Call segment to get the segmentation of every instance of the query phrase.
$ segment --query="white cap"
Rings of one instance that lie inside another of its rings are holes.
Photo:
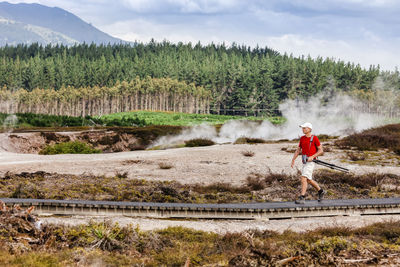
[[[299,126],[299,127],[303,128],[307,127],[311,129],[312,129],[312,124],[310,122],[306,122]]]

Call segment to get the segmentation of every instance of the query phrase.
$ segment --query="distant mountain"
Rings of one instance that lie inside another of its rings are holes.
[[[20,43],[28,44],[36,42],[44,44],[61,44],[71,45],[75,43],[89,43],[104,44],[125,42],[120,39],[115,38],[99,30],[90,24],[85,22],[74,14],[60,8],[54,7],[49,7],[38,4],[11,4],[7,2],[0,2],[0,47],[6,44],[13,45]]]

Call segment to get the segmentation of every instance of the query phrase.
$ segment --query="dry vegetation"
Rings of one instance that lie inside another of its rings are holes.
[[[392,124],[376,128],[369,129],[362,132],[351,135],[339,140],[335,140],[335,145],[341,149],[345,150],[346,156],[343,158],[345,162],[372,166],[381,165],[398,166],[400,163],[400,124]]]
[[[346,151],[346,156],[342,160],[347,163],[352,163],[364,165],[377,166],[400,166],[400,156],[386,149],[385,150],[373,151],[362,151],[350,150]]]
[[[247,151],[243,151],[241,152],[243,156],[248,157],[253,157],[255,154],[255,152],[248,150]]]
[[[293,153],[297,150],[297,146],[289,146],[291,147],[287,146],[289,147],[283,147],[282,146],[281,151],[289,152],[287,153]]]
[[[193,139],[186,141],[185,142],[185,146],[187,147],[191,147],[208,146],[215,145],[215,142],[209,139],[201,138],[195,138],[197,139]]]
[[[87,175],[80,176],[40,172],[33,173],[7,174],[0,179],[0,197],[52,199],[77,199],[123,201],[158,202],[209,203],[249,202],[260,201],[292,201],[298,194],[300,183],[297,175],[289,175],[282,173],[253,173],[248,176],[246,181],[241,186],[235,186],[229,183],[215,183],[207,185],[197,184],[184,184],[174,181],[150,181],[127,178],[127,173],[116,173],[114,177]],[[382,197],[400,197],[400,176],[393,174],[383,174],[371,173],[359,175],[336,172],[324,169],[315,172],[315,179],[328,193],[326,198],[359,198]],[[314,191],[310,190],[309,198],[315,198]],[[159,166],[165,168],[174,167],[167,163],[165,167]]]
[[[336,145],[340,147],[345,149],[354,148],[361,151],[375,151],[381,149],[388,149],[394,152],[398,153],[400,150],[400,124],[393,124],[375,128],[369,129],[357,134],[350,135],[340,140],[336,141]]]
[[[259,144],[266,143],[267,141],[263,139],[257,138],[239,137],[241,138],[239,138],[233,143],[238,144]]]
[[[245,232],[220,234],[194,230],[181,227],[170,227],[162,230],[144,231],[132,226],[123,227],[106,221],[74,226],[46,225],[38,228],[37,218],[30,214],[30,210],[24,211],[17,207],[8,209],[0,202],[0,265],[5,266],[151,266],[182,266],[186,263],[195,266],[281,266],[287,264],[294,266],[327,265],[351,265],[355,263],[395,266],[399,264],[400,236],[400,222],[395,221],[375,224],[355,229],[343,227],[320,228],[309,232],[298,233],[287,230],[281,234],[271,231],[250,230]]]
[[[366,159],[367,158],[365,153],[358,153],[351,151],[349,151],[346,153],[349,159],[353,161],[361,161]]]

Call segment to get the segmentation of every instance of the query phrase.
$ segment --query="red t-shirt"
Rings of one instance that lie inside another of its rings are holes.
[[[314,155],[317,151],[317,147],[321,145],[319,140],[317,136],[314,136],[311,146],[310,148],[310,141],[311,137],[306,137],[305,135],[300,138],[299,146],[302,150],[302,154],[305,155],[310,156]]]

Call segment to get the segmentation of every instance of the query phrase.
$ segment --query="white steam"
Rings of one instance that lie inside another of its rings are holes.
[[[6,117],[3,123],[3,129],[7,129],[11,132],[14,129],[18,122],[18,118],[15,114],[11,114]]]
[[[162,146],[183,143],[184,141],[196,138],[203,138],[210,139],[217,143],[222,143],[233,142],[240,137],[259,138],[267,140],[288,139],[296,138],[302,135],[299,125],[305,122],[311,122],[313,125],[313,133],[317,134],[338,135],[344,135],[385,124],[389,118],[397,117],[400,113],[397,101],[399,100],[399,92],[392,89],[382,88],[381,81],[378,78],[373,87],[374,98],[373,102],[343,94],[334,93],[335,89],[330,87],[327,91],[332,95],[323,94],[310,98],[307,100],[287,100],[278,107],[287,121],[282,125],[274,125],[268,121],[261,122],[232,120],[224,124],[221,128],[219,132],[212,126],[205,124],[194,126],[178,135],[172,136],[165,136],[156,141],[153,146]]]

